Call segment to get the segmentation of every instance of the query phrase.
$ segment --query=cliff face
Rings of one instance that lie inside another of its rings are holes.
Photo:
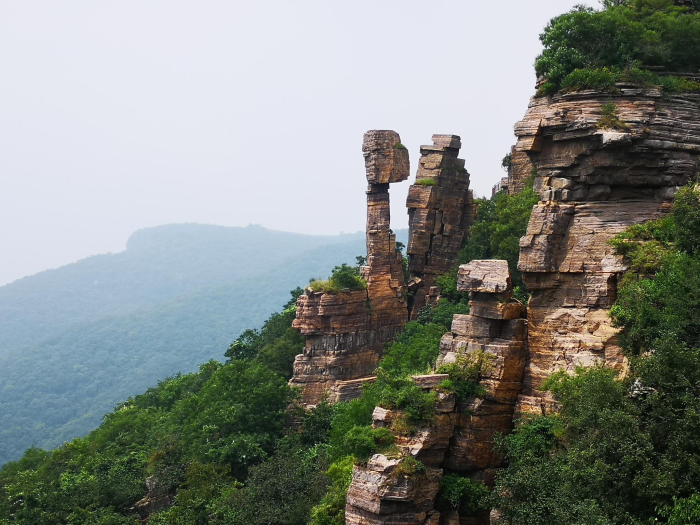
[[[360,395],[362,384],[374,380],[373,374],[385,345],[404,327],[410,316],[409,292],[404,279],[402,256],[396,250],[396,239],[390,228],[389,185],[408,179],[409,173],[409,156],[397,133],[390,131],[370,131],[365,134],[362,149],[365,160],[367,182],[367,264],[361,268],[361,275],[367,284],[367,290],[342,292],[337,294],[317,293],[310,289],[298,299],[297,317],[292,325],[307,337],[304,353],[296,357],[291,385],[301,387],[303,405],[315,405],[327,395],[330,402],[350,400]],[[415,297],[416,309],[425,305],[429,296],[437,297],[434,278],[452,266],[467,229],[465,225],[473,214],[468,172],[464,168],[464,161],[457,157],[461,145],[459,137],[452,135],[433,135],[434,145],[421,147],[422,156],[417,176],[418,181],[431,181],[429,185],[412,185],[409,196],[409,254],[411,271],[410,292]]]
[[[618,278],[626,268],[621,258],[614,255],[608,241],[631,225],[664,216],[677,189],[698,173],[700,149],[700,95],[665,95],[657,89],[620,83],[618,94],[583,92],[532,99],[525,118],[514,127],[518,140],[514,150],[510,188],[519,188],[531,176],[542,200],[533,210],[526,236],[522,238],[519,268],[532,295],[529,305],[529,358],[524,377],[524,386],[517,410],[524,412],[546,411],[551,402],[538,389],[544,379],[557,370],[573,371],[576,366],[602,362],[619,369],[624,363],[609,316],[609,309],[615,300]]]
[[[454,363],[466,357],[482,356],[480,382],[486,393],[482,398],[459,403],[442,392],[434,419],[412,435],[396,437],[401,454],[419,459],[426,467],[424,474],[409,476],[398,475],[402,459],[375,455],[366,466],[355,467],[346,510],[348,524],[489,524],[488,515],[464,517],[435,507],[439,481],[444,472],[456,472],[490,485],[502,462],[492,447],[495,433],[508,433],[521,413],[541,413],[555,408],[551,399],[538,390],[544,379],[557,370],[573,371],[576,366],[603,362],[622,371],[624,362],[608,312],[616,297],[618,280],[626,267],[607,242],[627,227],[666,215],[676,190],[697,174],[700,166],[700,95],[664,95],[657,89],[621,84],[617,94],[585,92],[533,99],[524,120],[516,125],[517,142],[508,184],[510,191],[519,191],[532,177],[542,200],[534,209],[521,248],[519,267],[532,296],[527,309],[511,299],[510,281],[504,261],[475,261],[460,268],[458,288],[472,293],[470,316],[455,315],[451,331],[442,338],[439,363]],[[391,423],[402,413],[376,408],[373,426],[391,428]],[[424,389],[435,389],[445,375],[416,376],[414,380]],[[423,191],[412,190],[408,204],[424,202]],[[420,234],[411,236],[413,256],[419,256]]]
[[[483,396],[459,402],[438,386],[448,376],[437,374],[412,378],[423,390],[437,390],[439,400],[434,418],[409,435],[396,434],[397,455],[390,457],[377,453],[365,466],[355,466],[347,501],[346,523],[367,525],[388,524],[421,525],[489,523],[487,515],[465,517],[435,506],[440,479],[445,472],[455,472],[490,485],[502,463],[493,446],[495,433],[509,433],[516,418],[525,413],[543,413],[556,407],[538,388],[551,373],[602,362],[622,371],[625,365],[608,312],[616,298],[618,280],[626,268],[622,259],[614,254],[607,241],[630,226],[665,215],[678,188],[697,175],[700,164],[700,95],[668,95],[654,88],[619,83],[616,93],[582,92],[532,99],[524,119],[515,126],[517,144],[513,149],[508,191],[517,192],[531,179],[541,199],[532,212],[526,235],[521,239],[519,268],[532,295],[527,308],[513,299],[507,264],[503,261],[473,261],[459,269],[458,290],[471,293],[470,315],[455,315],[451,329],[441,340],[439,364],[478,363]],[[308,337],[304,354],[297,357],[292,384],[302,386],[304,404],[314,405],[328,392],[331,402],[359,396],[363,382],[370,381],[384,345],[425,305],[438,300],[434,277],[450,269],[473,220],[473,205],[465,165],[458,157],[459,137],[435,135],[433,145],[422,147],[416,181],[409,191],[409,279],[406,283],[389,225],[389,184],[408,178],[408,157],[394,132],[368,132],[364,146],[368,178],[367,265],[361,269],[368,289],[331,295],[310,292],[299,299],[295,327]],[[393,424],[405,416],[401,411],[375,408],[373,427],[402,428]],[[405,466],[408,457],[420,460],[425,470],[407,473]]]

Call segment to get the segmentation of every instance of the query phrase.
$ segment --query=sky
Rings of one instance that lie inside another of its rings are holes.
[[[540,50],[538,36],[549,20],[582,0],[502,0],[498,2],[459,0],[188,0],[1,0],[0,15],[0,285],[95,254],[122,251],[130,234],[141,228],[172,223],[195,223],[241,226],[259,224],[271,229],[313,234],[332,234],[364,230],[366,183],[361,145],[365,130],[394,129],[410,151],[412,178],[391,188],[393,229],[407,227],[405,197],[416,170],[420,144],[430,144],[432,133],[460,134],[473,190],[477,196],[490,195],[490,188],[504,175],[499,164],[514,142],[513,125],[523,116],[534,90],[533,62]]]

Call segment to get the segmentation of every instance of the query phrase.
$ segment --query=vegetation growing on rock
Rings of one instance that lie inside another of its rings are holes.
[[[360,273],[359,266],[351,266],[344,264],[334,268],[331,276],[328,280],[312,279],[308,286],[313,292],[335,294],[344,291],[362,290],[366,289],[367,285],[366,281],[360,277]]]
[[[533,185],[531,180],[521,192],[514,195],[504,192],[499,192],[491,200],[483,199],[475,201],[477,212],[476,222],[471,229],[470,235],[459,253],[456,266],[447,274],[438,279],[438,283],[444,296],[450,297],[454,301],[460,299],[456,287],[457,267],[472,260],[487,259],[502,259],[507,261],[516,291],[516,297],[524,298],[525,293],[520,273],[517,268],[520,247],[519,240],[525,233],[533,206],[538,202],[539,197],[533,190]]]
[[[697,516],[700,511],[697,495],[700,491],[700,454],[697,437],[700,427],[697,416],[700,406],[700,187],[692,184],[679,191],[670,217],[633,227],[613,240],[618,252],[624,254],[631,266],[623,281],[611,316],[622,330],[621,341],[630,366],[627,376],[619,379],[614,371],[603,367],[580,369],[575,376],[555,375],[545,384],[562,406],[558,415],[536,418],[519,427],[501,443],[511,465],[498,479],[493,501],[503,514],[504,523],[538,525],[567,523],[640,524],[654,522],[693,523],[680,516]]]

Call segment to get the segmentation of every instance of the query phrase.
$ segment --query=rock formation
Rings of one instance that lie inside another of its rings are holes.
[[[629,226],[663,216],[667,212],[676,190],[698,173],[700,153],[700,94],[665,94],[659,89],[619,83],[615,94],[587,91],[532,99],[525,117],[515,128],[518,139],[514,150],[509,187],[513,190],[521,187],[534,175],[534,186],[542,201],[534,208],[525,237],[521,241],[519,269],[532,296],[529,305],[529,358],[524,377],[524,390],[519,402],[519,412],[545,412],[552,402],[538,390],[544,379],[557,370],[573,371],[576,366],[604,362],[616,368],[624,367],[623,360],[609,316],[609,308],[615,300],[618,278],[626,268],[622,259],[614,254],[608,241]]]
[[[390,215],[389,184],[407,180],[409,173],[408,151],[401,145],[399,135],[394,132],[371,131],[365,134],[363,146],[368,183],[367,196],[367,265],[362,268],[361,274],[367,283],[367,295],[369,303],[369,327],[375,330],[390,326],[403,327],[407,321],[407,311],[406,292],[401,254],[396,251],[396,238],[390,228]]]
[[[435,508],[435,498],[443,472],[457,472],[490,485],[502,461],[492,448],[495,432],[507,433],[522,413],[543,413],[555,408],[552,400],[539,390],[543,380],[557,370],[573,371],[576,366],[603,362],[622,371],[624,363],[608,313],[616,298],[618,278],[626,269],[623,260],[614,254],[608,240],[631,225],[665,216],[677,189],[699,173],[700,163],[700,94],[665,94],[659,89],[619,83],[614,94],[589,91],[533,99],[524,120],[516,125],[517,144],[513,149],[507,187],[510,192],[520,191],[531,179],[542,200],[534,209],[525,236],[521,240],[520,270],[532,296],[527,309],[511,298],[511,285],[505,261],[475,261],[459,268],[458,289],[471,292],[470,315],[455,315],[451,331],[442,338],[439,363],[448,364],[479,357],[481,364],[480,381],[486,395],[460,403],[438,388],[445,375],[436,374],[413,378],[422,388],[441,392],[434,420],[409,436],[397,436],[399,454],[394,457],[375,455],[366,466],[355,467],[346,510],[348,524],[488,524],[489,516],[463,517]],[[432,186],[416,184],[409,195],[412,229],[409,248],[411,276],[409,287],[433,274],[425,271],[436,251],[428,241],[430,229],[413,225],[431,223]],[[375,408],[373,426],[392,428],[401,412]],[[409,455],[425,464],[424,473],[403,476],[401,464]],[[414,307],[424,304],[435,291],[416,296]],[[421,167],[429,165],[430,150],[424,149]]]
[[[474,219],[473,195],[469,188],[469,175],[464,167],[465,161],[457,157],[461,146],[460,137],[453,135],[432,135],[433,145],[420,147],[421,156],[415,182],[409,189],[407,204],[409,216],[409,239],[407,249],[410,275],[409,288],[413,293],[411,304],[411,318],[416,319],[420,310],[428,303],[435,302],[438,293],[435,284],[436,277],[449,271],[454,264],[458,253]]]
[[[331,403],[360,396],[362,384],[374,380],[373,373],[386,345],[408,321],[410,309],[401,256],[396,250],[396,239],[390,228],[389,185],[406,180],[409,175],[408,150],[401,144],[399,135],[392,131],[369,131],[364,135],[363,148],[368,185],[367,196],[367,264],[360,269],[367,286],[366,290],[341,292],[336,294],[314,292],[310,287],[298,301],[297,317],[293,326],[307,337],[304,353],[296,357],[291,385],[301,387],[303,405],[314,406],[326,395]],[[435,276],[448,270],[453,265],[473,214],[472,197],[469,188],[469,176],[464,167],[464,161],[457,158],[461,139],[453,135],[433,135],[433,146],[424,146],[416,180],[432,182],[411,186],[408,202],[410,221],[408,250],[411,268],[414,312],[427,303],[429,296],[436,300]]]
[[[346,291],[336,294],[315,292],[309,288],[297,301],[297,316],[292,326],[307,338],[304,353],[296,357],[293,375],[290,385],[302,387],[302,403],[308,406],[317,404],[327,394],[331,403],[360,396],[362,383],[373,379],[372,375],[382,354],[384,346],[407,323],[408,313],[401,255],[396,252],[396,239],[390,228],[389,184],[406,180],[409,175],[408,151],[400,142],[400,136],[392,131],[369,131],[364,135],[363,147],[368,185],[367,196],[367,265],[361,268],[361,274],[367,284],[366,290]]]
[[[424,525],[446,523],[488,523],[488,515],[460,518],[455,511],[441,512],[434,507],[443,471],[457,472],[488,484],[493,481],[496,469],[502,466],[502,459],[494,452],[493,440],[496,433],[507,433],[512,429],[514,405],[520,392],[525,359],[525,344],[527,325],[524,306],[511,298],[512,292],[509,270],[506,261],[474,261],[459,268],[458,290],[472,293],[471,315],[455,315],[451,332],[442,337],[440,363],[461,366],[480,366],[480,383],[486,392],[483,398],[473,398],[457,403],[454,394],[440,390],[440,383],[450,377],[445,374],[414,376],[414,381],[425,390],[436,390],[438,394],[436,413],[430,422],[409,435],[397,434],[396,441],[398,452],[392,457],[376,453],[365,466],[355,466],[346,507],[346,524],[377,525],[381,524]],[[376,407],[373,416],[373,426],[394,429],[394,422],[405,416],[401,411]],[[425,471],[406,474],[401,467],[409,456],[421,462]]]

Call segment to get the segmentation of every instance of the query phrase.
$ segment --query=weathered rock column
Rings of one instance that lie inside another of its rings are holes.
[[[525,363],[527,330],[526,309],[519,301],[512,299],[512,284],[507,262],[502,260],[481,260],[460,266],[458,276],[458,290],[471,293],[470,315],[454,315],[451,332],[442,337],[440,363],[453,363],[466,356],[480,355],[482,363],[479,383],[485,390],[485,396],[467,401],[457,412],[456,428],[443,467],[491,484],[498,468],[503,467],[503,459],[494,451],[493,440],[496,433],[507,434],[512,429],[515,405],[522,388],[522,380]]]
[[[474,261],[460,268],[458,286],[461,291],[472,293],[472,315],[455,315],[451,332],[442,337],[440,363],[476,364],[481,366],[480,381],[486,392],[483,399],[472,399],[456,404],[455,395],[441,390],[439,385],[450,376],[443,374],[431,374],[412,378],[425,391],[438,390],[438,402],[432,420],[408,435],[399,433],[396,437],[397,454],[391,457],[381,454],[375,454],[365,466],[355,466],[346,507],[346,523],[350,525],[419,525],[458,524],[483,525],[488,523],[488,515],[461,517],[454,512],[442,514],[434,506],[444,470],[457,472],[488,484],[492,482],[497,468],[502,467],[502,460],[493,449],[493,439],[496,432],[507,433],[511,430],[514,406],[521,389],[527,325],[524,306],[511,298],[512,292],[509,270],[506,261]],[[373,426],[396,430],[405,416],[400,410],[387,410],[377,406],[373,414]],[[406,475],[401,467],[407,456],[419,460],[425,467],[425,472]]]
[[[399,135],[392,131],[370,131],[365,134],[363,145],[367,180],[369,184],[367,192],[367,266],[363,267],[362,274],[366,281],[369,303],[370,326],[375,330],[390,326],[404,326],[407,321],[408,312],[401,254],[396,251],[396,237],[390,229],[390,211],[389,184],[407,180],[410,170],[407,149],[401,144]]]
[[[409,260],[410,279],[408,286],[413,295],[410,302],[411,318],[416,319],[420,310],[428,303],[435,302],[438,292],[435,286],[436,277],[449,271],[455,263],[457,255],[474,219],[473,195],[469,188],[469,174],[464,167],[465,160],[457,158],[461,147],[460,137],[453,135],[432,135],[433,145],[421,146],[421,156],[415,182],[409,189],[407,204],[409,216],[409,239],[407,249]]]
[[[620,83],[616,93],[585,91],[532,99],[524,120],[515,125],[517,161],[511,167],[511,188],[520,188],[531,176],[542,200],[534,208],[525,237],[521,239],[519,268],[532,295],[529,305],[529,357],[525,372],[523,394],[519,401],[518,413],[542,413],[552,408],[552,399],[539,391],[539,385],[556,370],[574,371],[577,366],[604,362],[615,368],[623,369],[624,363],[609,316],[609,309],[616,299],[618,277],[627,269],[623,260],[614,254],[608,241],[627,227],[666,215],[677,188],[697,176],[700,159],[700,96],[695,94],[664,94],[660,89]],[[616,114],[614,126],[606,128],[601,124],[604,104],[608,113],[612,102]]]
[[[395,236],[390,230],[389,184],[407,179],[409,174],[408,151],[401,145],[399,135],[392,131],[370,131],[365,134],[363,146],[369,188],[367,192],[367,265],[360,271],[367,284],[367,290],[341,292],[336,294],[317,293],[310,289],[297,300],[297,316],[292,326],[307,338],[304,353],[296,357],[291,385],[302,388],[302,405],[314,406],[326,396],[331,403],[360,397],[363,382],[374,380],[373,374],[387,342],[394,338],[407,322],[408,313],[401,257],[395,250]]]

